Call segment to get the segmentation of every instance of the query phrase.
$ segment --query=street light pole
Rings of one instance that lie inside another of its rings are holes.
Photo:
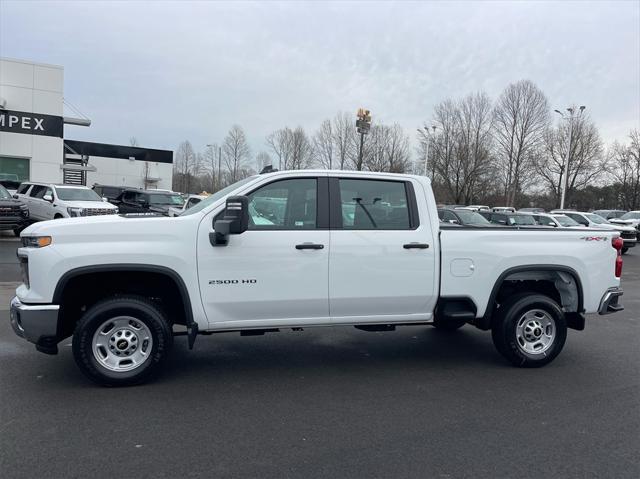
[[[566,109],[571,116],[567,117],[559,110],[553,110],[557,113],[560,114],[562,118],[569,121],[569,143],[567,151],[565,155],[563,169],[562,187],[560,209],[564,209],[566,194],[569,183],[568,175],[569,177],[569,164],[571,157],[573,138],[573,126],[575,109],[571,107]],[[579,115],[581,116],[586,106],[580,106],[579,111],[580,109]]]
[[[357,170],[362,170],[363,162],[363,152],[364,136],[369,133],[370,128],[371,124],[371,116],[370,111],[359,107],[357,114],[357,118],[356,123],[357,131],[360,135],[360,145],[357,166],[356,164]]]
[[[216,178],[215,169],[215,161],[214,144],[207,144],[206,146],[210,149],[211,155],[212,178],[212,191],[210,192],[214,193],[215,191]]]

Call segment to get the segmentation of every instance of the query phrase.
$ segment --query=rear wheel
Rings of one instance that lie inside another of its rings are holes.
[[[59,219],[63,218],[63,215],[58,213],[59,214],[55,214],[54,216],[54,219]]]
[[[85,375],[97,383],[107,386],[125,386],[143,382],[159,370],[169,351],[173,340],[171,327],[162,310],[146,298],[135,296],[124,296],[101,301],[90,308],[77,323],[73,338],[73,351],[76,362]]]
[[[514,365],[520,367],[541,367],[552,361],[562,350],[566,340],[567,328],[564,314],[560,307],[554,300],[547,296],[533,293],[524,293],[513,297],[500,306],[492,331],[492,339],[497,350]]]

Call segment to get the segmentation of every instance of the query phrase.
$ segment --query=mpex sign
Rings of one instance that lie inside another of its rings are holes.
[[[0,131],[25,134],[58,137],[63,138],[63,117],[57,116],[8,110],[0,110]]]

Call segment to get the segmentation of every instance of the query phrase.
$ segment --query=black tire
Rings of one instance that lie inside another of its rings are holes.
[[[623,247],[621,250],[621,254],[623,255],[627,253],[629,248],[627,247]]]
[[[163,311],[155,304],[143,297],[135,296],[122,296],[103,300],[90,307],[76,325],[72,344],[75,361],[84,374],[96,383],[106,386],[127,386],[142,383],[159,371],[171,348],[173,341],[172,328]],[[109,320],[123,317],[131,317],[136,325],[140,326],[137,322],[143,323],[150,333],[151,337],[151,346],[146,358],[141,364],[128,371],[118,371],[107,369],[97,358],[93,348],[94,337],[98,329],[106,324]]]
[[[54,219],[62,219],[63,217],[63,215],[58,213],[59,214],[55,214],[54,217]]]
[[[20,235],[22,231],[24,228],[17,228],[13,229],[13,232],[16,237],[20,237]]]
[[[437,330],[445,332],[452,332],[458,330],[466,324],[466,321],[462,320],[456,320],[452,319],[444,320],[440,320],[436,317],[434,320],[433,325]]]
[[[553,361],[563,348],[566,340],[567,328],[564,314],[560,307],[554,300],[547,296],[535,293],[523,293],[514,296],[503,303],[498,309],[492,329],[492,338],[497,351],[514,365],[520,367],[541,367]],[[534,341],[527,342],[523,333],[530,321],[542,321],[543,328],[534,327],[531,332]],[[552,337],[545,346],[540,346],[548,336],[546,332],[553,333]],[[527,350],[527,347],[531,348],[539,346],[540,352]],[[544,322],[550,322],[549,326],[544,326]],[[523,317],[529,312],[529,318]],[[535,338],[538,333],[542,335]]]

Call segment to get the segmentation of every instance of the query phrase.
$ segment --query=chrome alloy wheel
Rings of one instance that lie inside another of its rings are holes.
[[[93,355],[100,365],[111,371],[118,372],[130,371],[142,365],[149,357],[152,349],[153,341],[150,329],[142,322],[135,318],[128,316],[119,316],[105,321],[96,331],[93,337],[92,346]]]
[[[534,309],[528,311],[522,315],[517,324],[515,333],[518,346],[521,351],[530,355],[537,355],[542,354],[546,355],[546,351],[553,345],[556,335],[556,326],[553,317],[546,311],[539,309]]]

